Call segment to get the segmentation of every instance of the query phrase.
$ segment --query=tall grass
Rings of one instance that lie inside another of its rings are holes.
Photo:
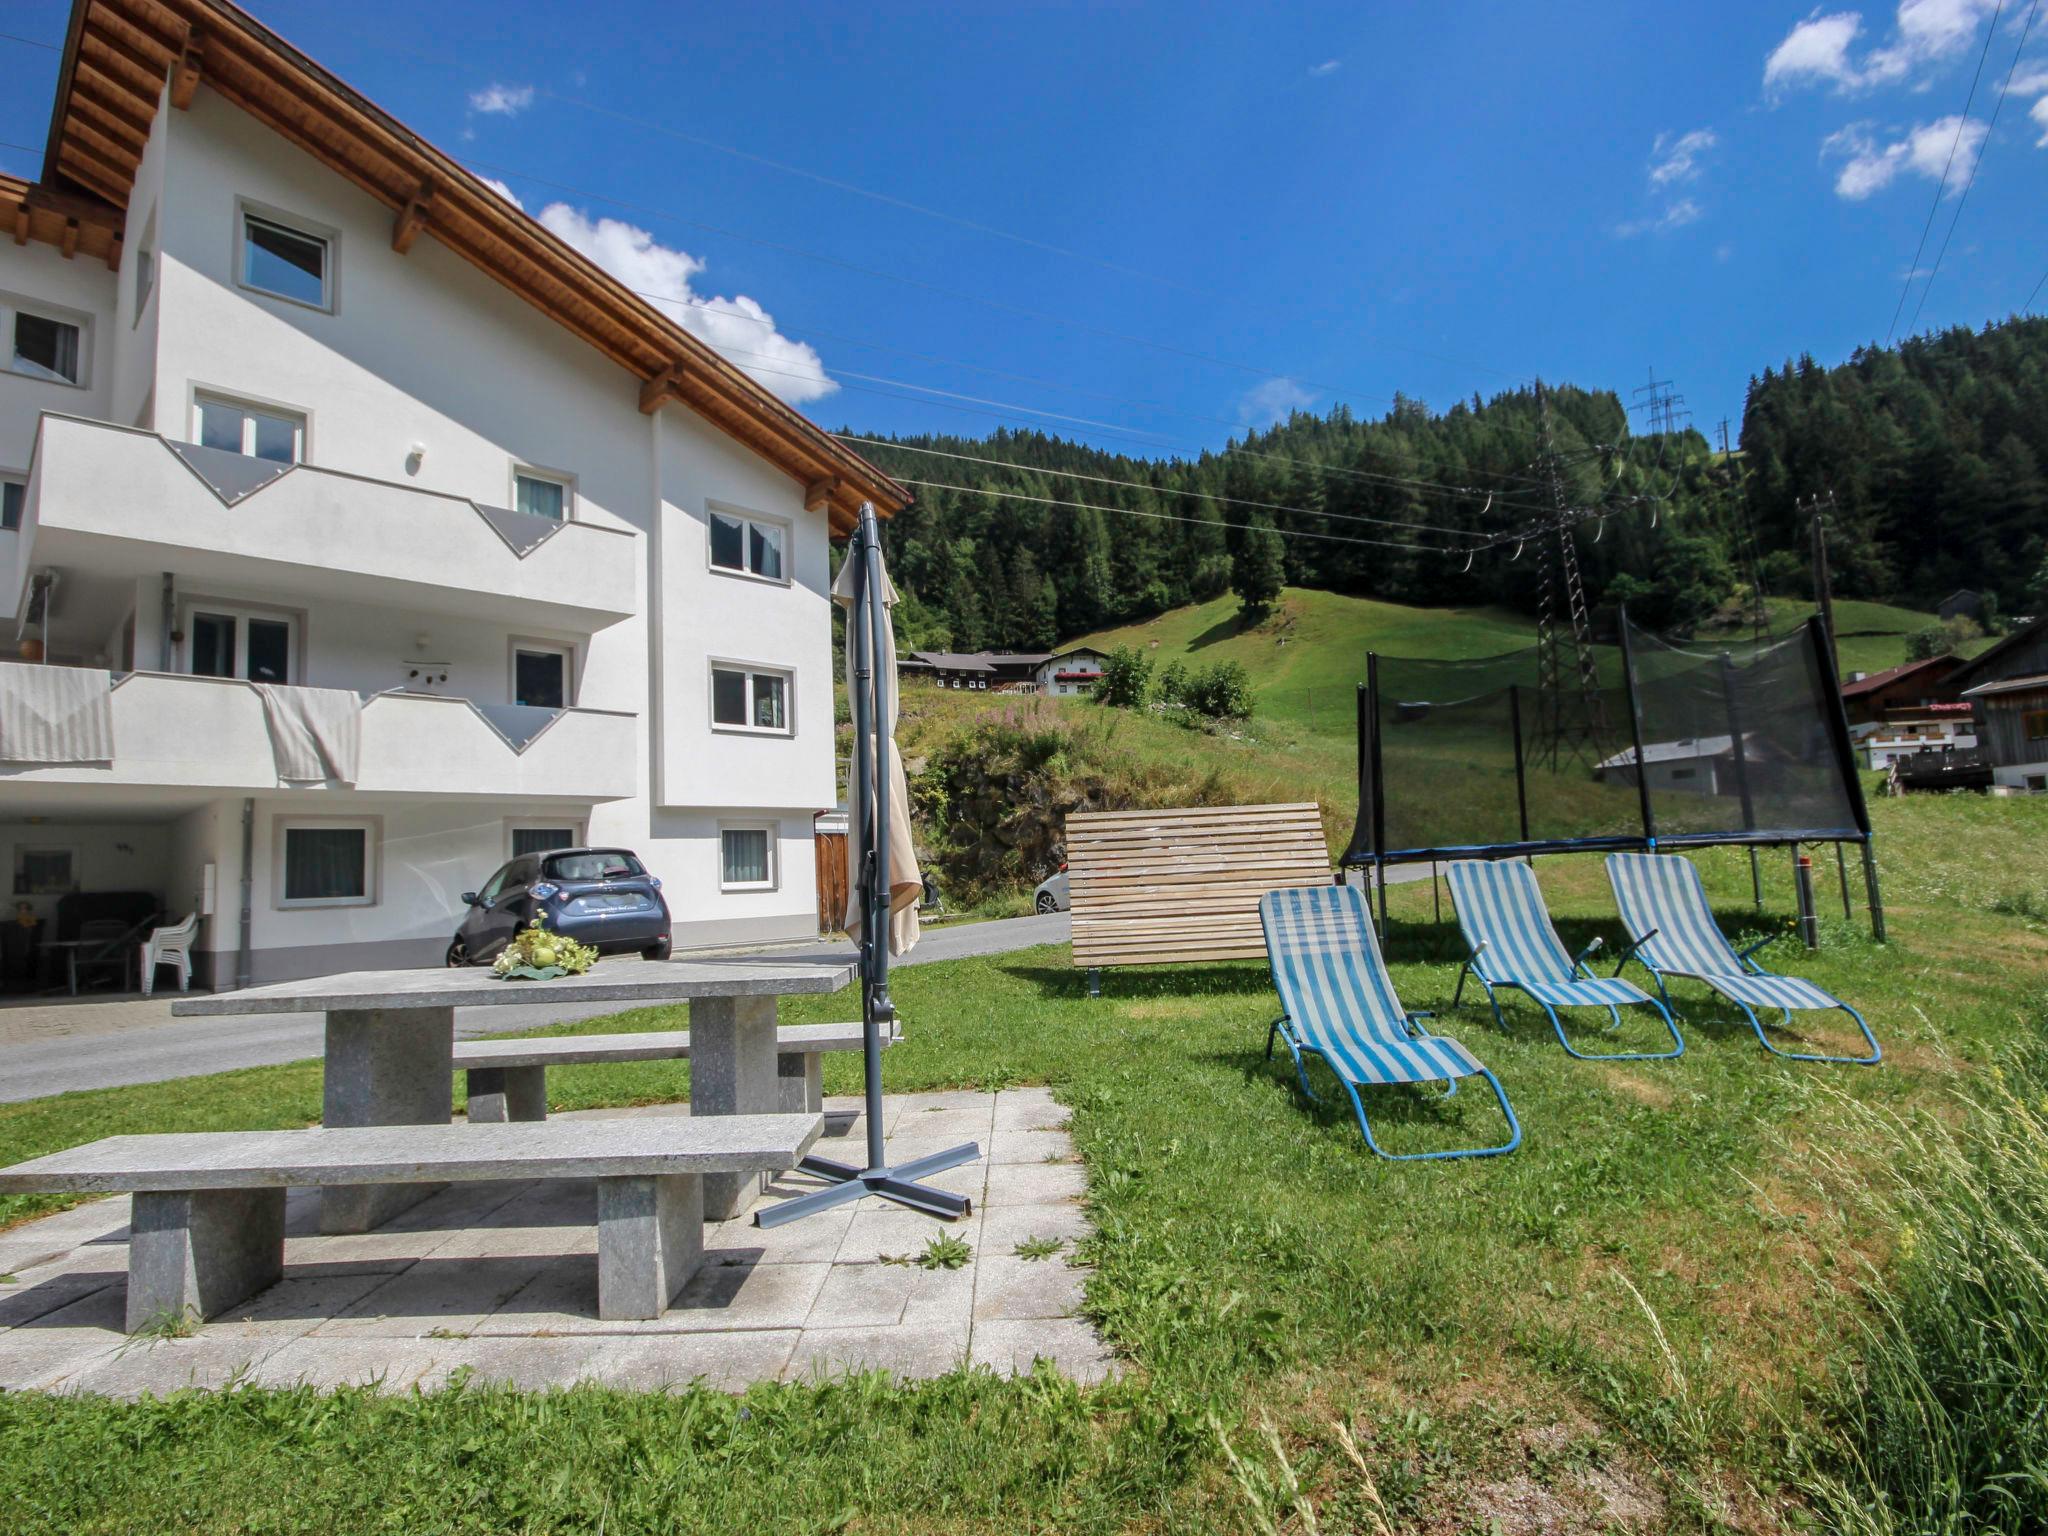
[[[1897,1234],[1890,1264],[1874,1281],[1859,1367],[1843,1396],[1848,1442],[1840,1465],[1814,1478],[1811,1492],[1837,1529],[1852,1536],[1996,1536],[2048,1530],[2048,1049],[2036,1043],[1957,1094],[1949,1113],[1909,1115],[1843,1100],[1855,1152],[1829,1158],[1835,1189],[1865,1188],[1849,1214],[1886,1221]]]

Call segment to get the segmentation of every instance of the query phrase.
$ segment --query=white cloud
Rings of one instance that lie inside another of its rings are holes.
[[[1699,158],[1718,144],[1717,135],[1709,128],[1702,128],[1674,137],[1667,133],[1660,133],[1654,144],[1649,176],[1650,185],[1654,188],[1693,180],[1699,175]]]
[[[2043,136],[2037,143],[2037,147],[2048,148],[2048,95],[2034,103],[2030,115],[2035,124],[2043,130]]]
[[[1767,92],[1790,86],[1828,84],[1841,93],[1909,81],[1918,89],[1926,89],[1925,70],[1970,49],[1999,0],[1901,0],[1895,11],[1893,30],[1886,42],[1854,58],[1851,50],[1863,31],[1863,15],[1854,11],[1816,12],[1797,24],[1766,60],[1763,82]]]
[[[2021,97],[2048,93],[2048,65],[2029,65],[2026,73],[2016,73],[2008,87],[2010,94]]]
[[[471,93],[468,99],[470,109],[475,112],[488,115],[516,116],[531,106],[535,98],[535,88],[529,84],[517,86],[494,82],[486,88]]]
[[[1666,232],[1694,223],[1704,215],[1704,209],[1691,198],[1680,198],[1657,214],[1617,224],[1614,233],[1621,238],[1632,238],[1640,235]]]
[[[1310,67],[1307,72],[1310,77],[1315,78],[1325,77],[1334,73],[1342,67],[1342,59],[1332,58]]]
[[[620,220],[593,216],[558,201],[541,209],[538,222],[676,320],[682,327],[723,354],[785,402],[797,405],[824,397],[837,389],[812,346],[780,334],[770,314],[755,300],[746,296],[699,298],[692,289],[692,279],[705,270],[705,262],[687,252],[659,244],[648,231]]]
[[[1237,402],[1237,412],[1240,422],[1246,425],[1267,426],[1285,421],[1292,411],[1309,408],[1317,397],[1292,378],[1276,377],[1265,380],[1249,389]]]
[[[1885,188],[1905,172],[1938,182],[1952,162],[1957,173],[1951,176],[1948,195],[1958,195],[1967,177],[1962,172],[1975,159],[1988,130],[1983,122],[1951,115],[1927,124],[1916,125],[1902,137],[1881,144],[1868,123],[1852,124],[1827,137],[1822,146],[1823,158],[1841,156],[1844,162],[1835,182],[1836,194],[1847,200],[1862,200]]]
[[[478,179],[486,186],[512,204],[515,208],[524,209],[523,203],[507,184],[495,178],[480,175]]]

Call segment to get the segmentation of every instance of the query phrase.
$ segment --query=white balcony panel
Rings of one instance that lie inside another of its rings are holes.
[[[359,775],[352,789],[364,793],[591,803],[629,798],[639,792],[637,719],[628,713],[566,709],[520,748],[461,698],[389,694],[371,697],[362,710]],[[237,681],[140,672],[121,680],[111,691],[115,756],[111,763],[54,766],[0,765],[0,786],[38,784],[102,785],[141,788],[251,791],[283,789],[260,697],[253,686]]]
[[[287,597],[327,596],[588,634],[620,621],[637,607],[638,536],[593,523],[568,522],[523,554],[475,503],[308,465],[297,466],[230,504],[164,439],[154,434],[82,419],[45,415],[39,431],[18,567],[66,567],[110,577],[146,577],[171,569],[185,582],[219,580]]]

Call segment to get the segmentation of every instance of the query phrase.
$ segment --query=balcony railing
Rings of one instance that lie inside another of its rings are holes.
[[[396,692],[371,695],[359,716],[359,760],[353,783],[312,784],[283,778],[257,687],[238,680],[143,672],[113,680],[109,693],[114,755],[108,762],[71,764],[0,764],[0,781],[80,783],[237,791],[312,788],[388,794],[589,802],[629,798],[639,790],[637,717],[612,711],[479,705],[458,697]]]
[[[637,608],[637,534],[592,523],[557,522],[434,492],[309,465],[280,466],[101,422],[46,413],[39,428],[13,574],[18,582],[33,567],[60,566],[114,578],[149,577],[163,571],[247,583],[277,595],[340,598],[587,633],[619,621]]]

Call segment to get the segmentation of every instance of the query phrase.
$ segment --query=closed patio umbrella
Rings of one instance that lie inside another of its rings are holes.
[[[755,1224],[768,1228],[872,1194],[946,1220],[970,1214],[972,1200],[918,1182],[922,1177],[980,1158],[979,1145],[968,1143],[891,1168],[884,1148],[880,1034],[895,1021],[888,988],[889,958],[908,950],[918,937],[917,900],[922,888],[911,843],[905,776],[892,736],[897,721],[895,648],[890,608],[896,597],[884,570],[873,504],[863,503],[849,553],[834,587],[834,598],[847,606],[848,687],[855,729],[848,842],[850,885],[848,928],[859,946],[864,1044],[864,1086],[867,1163],[861,1168],[826,1158],[807,1157],[800,1167],[831,1182],[822,1189],[755,1210]]]

